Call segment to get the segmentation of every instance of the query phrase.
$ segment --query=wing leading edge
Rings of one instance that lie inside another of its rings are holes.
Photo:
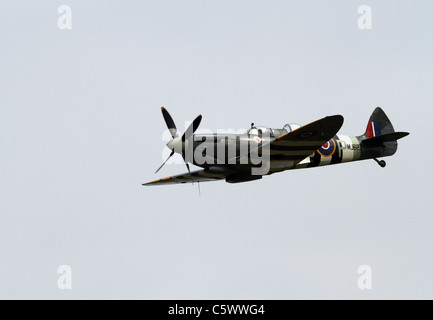
[[[181,174],[161,179],[153,181],[143,184],[143,186],[150,186],[159,185],[172,184],[187,183],[200,182],[215,181],[220,180],[225,178],[225,175],[215,173],[206,171],[204,170],[199,170],[188,173]]]

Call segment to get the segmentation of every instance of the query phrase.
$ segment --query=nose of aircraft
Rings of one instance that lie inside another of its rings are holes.
[[[176,137],[167,143],[167,147],[173,150],[177,153],[181,153],[182,151],[182,142],[181,137]]]

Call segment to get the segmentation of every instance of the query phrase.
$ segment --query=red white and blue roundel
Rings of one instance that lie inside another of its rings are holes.
[[[331,139],[322,146],[318,151],[318,153],[324,157],[330,157],[335,153],[336,149],[336,144],[334,140],[335,139]]]

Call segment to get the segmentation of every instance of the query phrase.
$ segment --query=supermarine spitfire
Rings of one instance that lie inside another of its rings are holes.
[[[293,169],[308,168],[368,159],[373,159],[382,167],[386,166],[385,161],[377,158],[392,156],[397,150],[397,141],[410,133],[404,132],[395,132],[392,124],[382,109],[378,107],[374,111],[369,119],[365,133],[358,136],[348,136],[337,134],[343,124],[344,118],[340,115],[329,116],[303,126],[296,124],[287,124],[281,129],[275,129],[264,127],[255,127],[253,123],[250,129],[242,134],[194,134],[203,118],[200,114],[181,137],[172,118],[166,109],[162,107],[162,114],[173,139],[167,143],[167,147],[171,150],[170,157],[158,168],[157,173],[175,152],[181,154],[189,172],[143,184],[145,185],[158,185],[223,180],[230,183],[246,182],[260,179],[266,175]],[[188,163],[201,167],[203,169],[191,172]]]

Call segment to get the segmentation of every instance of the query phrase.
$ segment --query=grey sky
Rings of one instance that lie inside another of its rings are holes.
[[[76,1],[22,1],[2,0],[0,4],[0,213],[0,298],[106,298],[181,299],[400,298],[433,298],[433,244],[431,211],[432,151],[430,147],[433,94],[432,1]],[[382,106],[396,129],[412,133],[400,142],[397,154],[389,159],[385,170],[372,161],[280,173],[252,183],[233,185],[222,182],[201,184],[201,198],[196,186],[187,185],[145,188],[140,183],[187,171],[184,165],[167,165],[155,177],[153,173],[162,161],[164,123],[159,108],[165,105],[182,131],[184,122],[203,113],[202,129],[247,128],[251,122],[278,128],[289,122],[307,123],[327,115],[341,114],[346,118],[341,133],[351,135],[363,134],[369,117],[376,106]],[[57,287],[57,268],[64,264],[72,266],[73,290],[60,291]],[[373,30],[357,29],[357,8],[366,3],[373,9]],[[357,268],[369,264],[373,270],[373,291],[359,291]],[[72,30],[57,29],[57,8],[65,3],[72,8]]]

